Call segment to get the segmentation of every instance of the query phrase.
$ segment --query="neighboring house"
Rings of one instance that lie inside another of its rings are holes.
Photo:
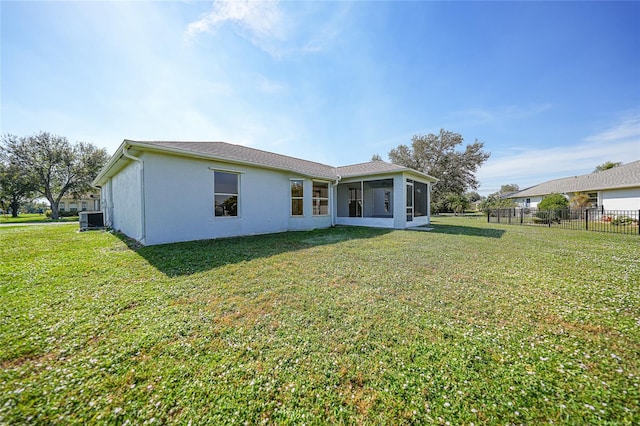
[[[355,225],[401,229],[430,223],[430,186],[438,180],[415,170],[381,161],[338,167],[331,166],[223,142],[145,142],[125,140],[92,184],[101,189],[101,197],[106,226],[116,229],[146,245],[184,241],[330,227],[334,225]]]
[[[78,198],[74,198],[71,196],[61,198],[59,203],[58,208],[60,212],[69,212],[92,211],[99,211],[101,206],[100,205],[100,197],[99,193],[94,193],[90,194],[84,194]]]
[[[577,193],[586,193],[589,197],[589,207],[607,210],[640,210],[640,161],[635,161],[606,170],[584,175],[551,180],[509,195],[505,198],[511,198],[521,207],[537,207],[538,203],[546,196],[553,193],[563,193],[569,200]]]

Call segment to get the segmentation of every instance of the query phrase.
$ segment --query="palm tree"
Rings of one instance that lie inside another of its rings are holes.
[[[585,193],[577,193],[570,199],[570,203],[572,207],[577,208],[584,208],[588,207],[589,203],[589,196]]]
[[[446,196],[445,203],[446,207],[452,211],[457,214],[462,213],[469,208],[470,204],[466,197],[460,194],[451,193]]]

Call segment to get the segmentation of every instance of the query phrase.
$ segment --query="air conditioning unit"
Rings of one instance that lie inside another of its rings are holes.
[[[96,212],[79,212],[79,219],[80,231],[83,231],[91,229],[99,229],[104,227],[104,219],[103,212],[100,211]]]

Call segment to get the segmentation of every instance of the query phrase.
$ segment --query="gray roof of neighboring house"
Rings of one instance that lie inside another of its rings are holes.
[[[115,164],[121,159],[126,148],[130,148],[142,150],[156,150],[179,155],[196,156],[224,161],[263,166],[269,168],[296,172],[308,176],[335,180],[339,177],[351,177],[394,172],[408,171],[424,177],[432,181],[437,181],[437,179],[415,170],[382,161],[376,161],[340,167],[335,167],[315,162],[238,145],[221,142],[181,142],[159,141],[137,141],[125,140],[109,162],[96,178],[93,184],[98,184]]]
[[[569,177],[548,181],[509,195],[508,198],[517,198],[544,195],[555,193],[569,193],[593,191],[611,189],[620,189],[625,188],[640,187],[640,160],[612,168],[604,171],[578,176]]]

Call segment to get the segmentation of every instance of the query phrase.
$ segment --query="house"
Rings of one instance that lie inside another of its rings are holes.
[[[569,199],[578,193],[586,193],[589,197],[589,207],[605,210],[632,210],[636,211],[640,209],[640,161],[635,161],[603,171],[583,175],[551,180],[509,195],[506,197],[512,199],[521,207],[537,207],[538,203],[546,196],[553,193],[562,193]]]
[[[224,142],[169,142],[124,140],[114,155],[92,183],[101,190],[102,209],[106,225],[127,235],[146,245],[184,241],[330,227],[337,224],[401,229],[430,224],[430,191],[437,179],[415,170],[381,161],[336,167]]]
[[[100,197],[99,193],[91,193],[89,194],[84,194],[78,197],[66,196],[60,199],[58,206],[59,212],[67,212],[76,213],[80,211],[100,211]]]

